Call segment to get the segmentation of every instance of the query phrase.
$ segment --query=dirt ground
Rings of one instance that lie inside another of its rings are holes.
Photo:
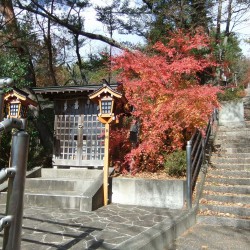
[[[113,177],[124,178],[136,178],[153,179],[184,179],[187,177],[177,177],[169,176],[164,170],[160,170],[154,173],[148,172],[144,172],[136,173],[135,175],[127,174],[117,174],[117,173],[113,175]]]

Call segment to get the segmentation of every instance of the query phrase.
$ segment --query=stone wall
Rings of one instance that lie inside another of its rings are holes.
[[[244,114],[244,110],[243,101],[232,101],[228,102],[222,102],[219,111],[219,125],[230,127],[238,127],[245,126]]]

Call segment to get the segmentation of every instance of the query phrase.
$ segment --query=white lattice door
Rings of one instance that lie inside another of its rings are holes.
[[[54,165],[63,166],[103,166],[104,148],[104,128],[103,124],[98,121],[96,114],[89,114],[85,115],[55,115],[55,139],[56,143],[54,155]]]

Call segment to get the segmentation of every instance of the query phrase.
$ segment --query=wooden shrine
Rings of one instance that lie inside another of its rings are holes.
[[[99,108],[98,104],[90,101],[88,95],[100,87],[102,85],[89,85],[87,86],[61,86],[41,88],[34,88],[35,93],[43,96],[43,98],[48,98],[53,101],[54,105],[55,118],[54,119],[54,136],[53,159],[53,165],[59,167],[96,167],[103,166],[104,150],[104,125],[98,120]],[[116,89],[116,84],[111,87]]]

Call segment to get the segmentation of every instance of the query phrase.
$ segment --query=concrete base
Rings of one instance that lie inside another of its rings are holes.
[[[185,200],[186,180],[158,180],[131,178],[112,178],[112,202],[114,203],[132,205],[149,206],[165,208],[178,209],[183,208]]]
[[[245,127],[244,112],[244,110],[243,101],[233,101],[229,102],[223,102],[221,103],[221,107],[219,111],[219,124],[220,126],[233,127]]]

